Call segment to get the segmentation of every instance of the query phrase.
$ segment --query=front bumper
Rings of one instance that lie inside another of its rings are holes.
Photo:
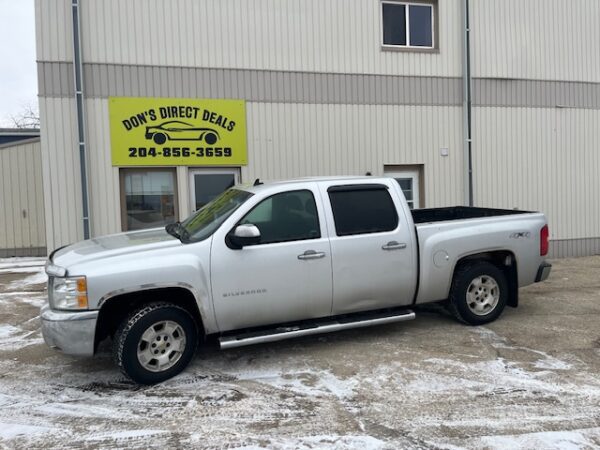
[[[550,263],[544,262],[539,266],[539,267],[536,275],[535,282],[540,282],[545,280],[548,278],[551,271],[552,266]]]
[[[66,354],[81,356],[92,356],[94,353],[95,335],[96,325],[98,317],[98,311],[65,312],[52,310],[47,303],[40,310],[42,335],[47,345],[58,349]]]

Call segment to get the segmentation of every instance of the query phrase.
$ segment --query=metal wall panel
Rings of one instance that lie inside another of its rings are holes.
[[[89,182],[90,215],[92,236],[97,236],[121,231],[119,184],[118,168],[112,167],[108,105],[108,100],[89,100],[85,101],[87,116],[87,127],[86,131],[88,155]]]
[[[249,165],[242,169],[242,180],[249,181],[259,177],[263,179],[275,179],[306,176],[335,175],[363,175],[367,172],[382,176],[385,165],[424,164],[425,200],[427,206],[451,205],[460,203],[462,196],[461,108],[457,107],[439,107],[384,105],[344,105],[265,103],[249,103],[247,107],[248,123]],[[440,148],[450,148],[449,157],[440,156]]]
[[[599,0],[478,0],[470,2],[471,10],[472,73],[474,77],[520,79],[559,80],[600,82],[600,5]]]
[[[47,247],[49,251],[61,246],[83,239],[81,187],[81,182],[77,141],[75,98],[51,98],[39,97],[40,112],[43,184]]]
[[[363,175],[368,171],[376,175],[383,175],[384,165],[424,164],[425,203],[428,207],[459,204],[462,197],[461,107],[453,107],[298,104],[249,102],[247,107],[248,146],[249,165],[242,167],[242,181],[249,181],[259,177],[263,179],[277,179],[306,176],[333,175]],[[108,101],[104,99],[88,99],[86,103],[89,158],[91,223],[94,236],[121,231],[118,169],[111,166],[108,114]],[[180,216],[185,216],[190,213],[187,197],[188,188],[187,169],[178,169],[178,183],[180,195]],[[450,157],[440,157],[440,148],[450,148]]]
[[[440,51],[436,53],[381,51],[380,0],[207,0],[203,1],[191,0],[95,0],[81,3],[84,62],[160,66],[264,69],[290,71],[418,75],[435,76],[461,76],[461,0],[439,0],[439,33]]]
[[[0,257],[9,256],[37,256],[45,253],[46,242],[45,235],[44,205],[42,183],[41,145],[38,138],[0,146]]]
[[[71,0],[35,0],[35,6],[36,38],[37,61],[73,61],[72,29],[72,23]]]
[[[597,173],[600,166],[600,154],[597,149],[600,138],[600,110],[581,109],[487,108],[473,108],[473,136],[474,188],[476,205],[482,206],[539,210],[545,213],[549,220],[552,239],[600,238],[600,178]]]

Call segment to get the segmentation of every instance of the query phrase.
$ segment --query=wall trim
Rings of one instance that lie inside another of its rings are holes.
[[[396,105],[445,106],[463,106],[463,79],[458,77],[412,76],[279,71],[244,69],[205,68],[83,63],[84,86],[87,98],[107,98],[111,96],[158,97],[240,98],[255,102],[290,103]],[[523,107],[600,109],[600,83],[493,78],[472,78],[472,106],[477,107]],[[39,96],[44,97],[73,97],[73,65],[68,62],[38,62]]]
[[[577,257],[597,255],[600,255],[600,237],[591,237],[589,238],[570,239],[554,240],[550,240],[549,247],[549,258],[556,258]]]
[[[0,149],[3,149],[16,147],[22,145],[28,145],[41,142],[41,138],[38,136],[39,137],[34,137],[26,139],[23,139],[6,143],[2,144],[0,144]]]
[[[7,257],[29,257],[46,256],[48,255],[46,247],[30,247],[28,248],[0,248],[0,257],[4,258]]]

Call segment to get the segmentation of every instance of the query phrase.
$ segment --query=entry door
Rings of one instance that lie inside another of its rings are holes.
[[[190,207],[192,212],[195,212],[227,189],[239,183],[239,169],[235,168],[230,169],[194,169],[190,170]]]
[[[401,188],[411,209],[416,209],[421,207],[420,203],[419,180],[419,172],[415,170],[408,170],[404,171],[385,171],[386,176],[392,177],[397,181]]]

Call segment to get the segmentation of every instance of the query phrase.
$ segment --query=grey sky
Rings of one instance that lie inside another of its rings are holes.
[[[34,0],[0,0],[0,126],[11,126],[10,115],[19,114],[27,104],[35,105],[37,110],[37,74],[36,65]]]

